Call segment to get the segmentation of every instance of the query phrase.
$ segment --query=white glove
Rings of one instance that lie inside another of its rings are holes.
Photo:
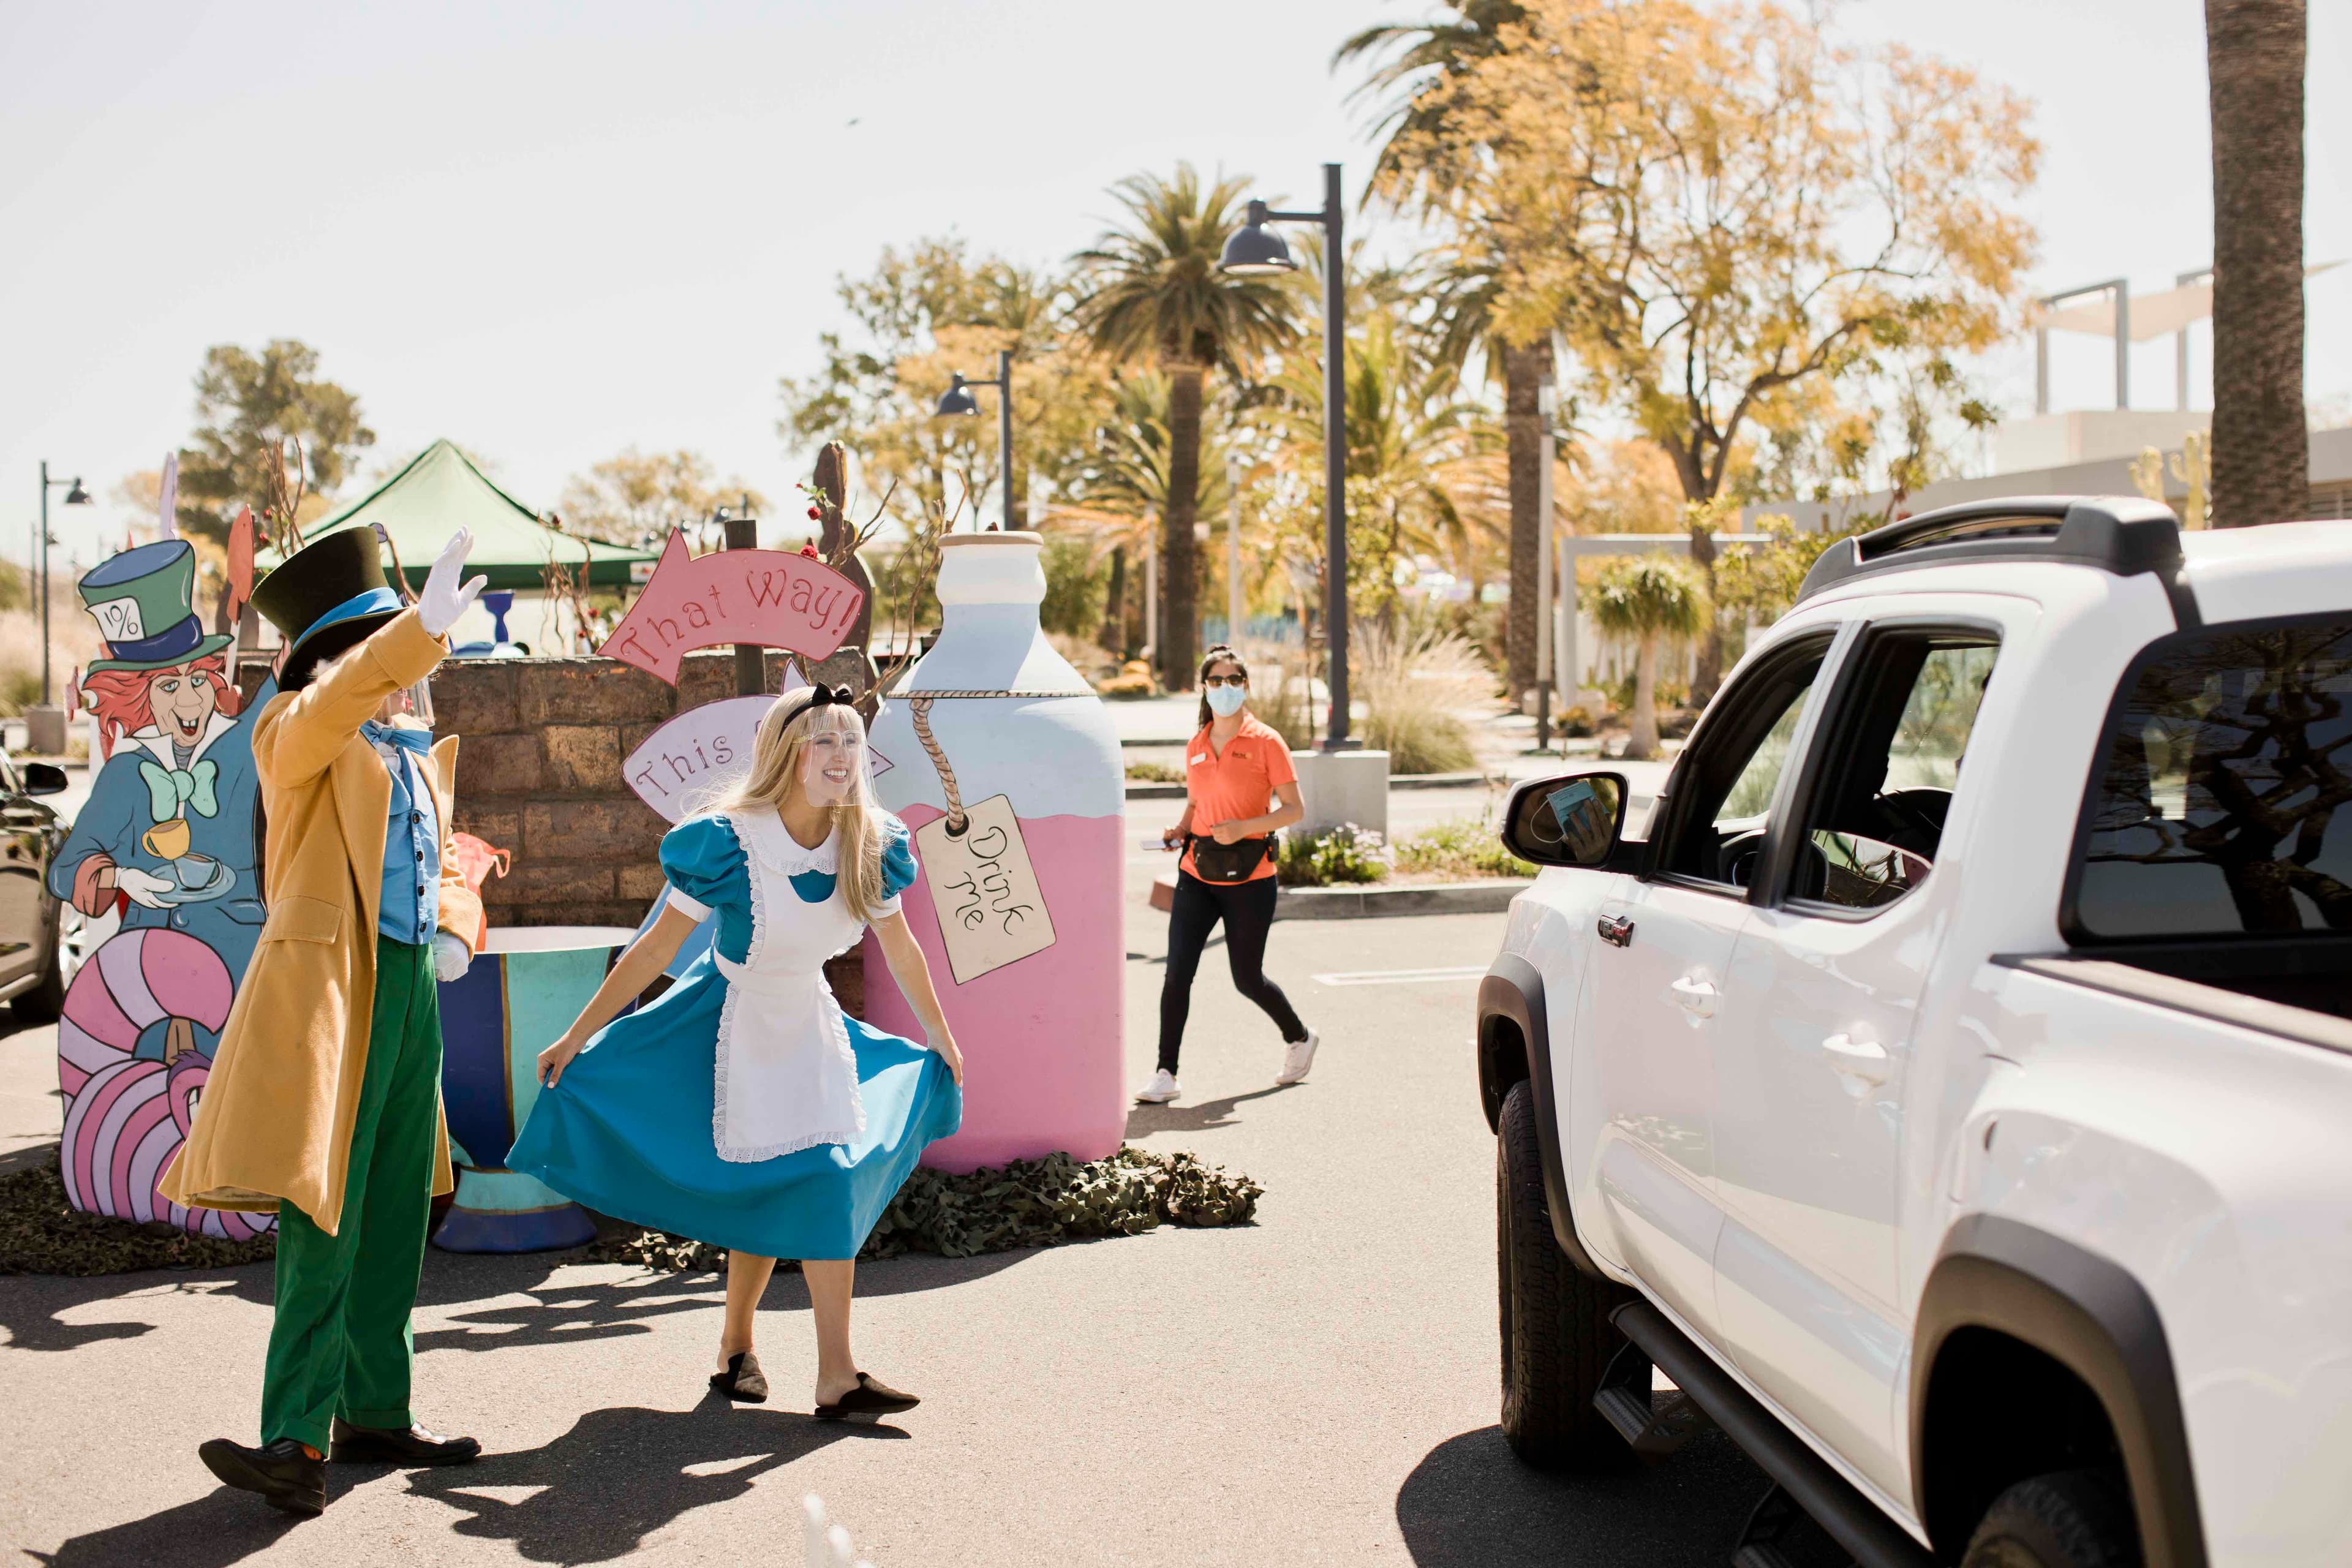
[[[437,980],[444,984],[452,983],[463,977],[470,968],[472,956],[465,942],[446,931],[436,931],[431,942],[432,957]]]
[[[160,895],[174,889],[176,885],[172,879],[148,873],[132,867],[117,867],[115,872],[116,886],[134,902],[150,909],[164,908]]]
[[[460,529],[447,542],[431,568],[418,601],[419,619],[425,630],[436,638],[445,637],[487,584],[487,576],[478,575],[459,584],[463,565],[474,544],[469,530]]]

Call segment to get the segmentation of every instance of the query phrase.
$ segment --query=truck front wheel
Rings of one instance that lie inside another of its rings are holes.
[[[2137,1568],[2142,1561],[2126,1493],[2116,1479],[2099,1471],[2077,1470],[2036,1477],[2011,1486],[1997,1498],[1970,1540],[1962,1568]]]
[[[1591,1469],[1626,1464],[1633,1451],[1592,1405],[1606,1365],[1624,1342],[1608,1314],[1630,1297],[1621,1288],[1581,1272],[1561,1252],[1551,1231],[1532,1089],[1524,1079],[1509,1089],[1499,1118],[1497,1157],[1497,1235],[1503,1433],[1520,1459],[1546,1469]]]

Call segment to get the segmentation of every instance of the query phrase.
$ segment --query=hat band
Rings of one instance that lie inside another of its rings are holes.
[[[322,615],[294,639],[293,646],[298,648],[314,636],[333,626],[366,616],[397,613],[404,606],[400,595],[389,586],[368,589],[341,603]]]
[[[113,641],[108,644],[110,658],[118,661],[147,664],[171,662],[192,653],[205,640],[200,616],[192,613],[179,623],[151,637]]]

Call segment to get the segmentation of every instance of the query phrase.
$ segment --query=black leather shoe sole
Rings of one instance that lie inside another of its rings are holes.
[[[257,1466],[248,1450],[225,1439],[214,1439],[200,1445],[199,1457],[216,1478],[226,1485],[258,1494],[271,1506],[301,1518],[318,1517],[322,1511],[327,1500],[322,1476],[316,1485]]]
[[[436,1467],[474,1463],[481,1452],[479,1442],[472,1437],[457,1437],[433,1444],[419,1443],[404,1433],[383,1433],[338,1425],[334,1431],[329,1456],[335,1463],[376,1463],[412,1467]]]
[[[817,1405],[813,1415],[819,1420],[871,1421],[913,1409],[920,1404],[919,1398],[883,1384],[861,1372],[859,1384],[835,1403]]]

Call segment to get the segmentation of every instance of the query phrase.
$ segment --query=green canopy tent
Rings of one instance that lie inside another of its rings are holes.
[[[644,578],[657,556],[653,552],[568,536],[549,525],[485,477],[457,447],[444,438],[432,446],[365,498],[303,530],[306,542],[350,528],[381,524],[390,537],[403,574],[412,589],[420,589],[436,555],[457,528],[470,529],[475,542],[466,574],[487,576],[489,588],[536,591],[545,586],[544,570],[551,560],[572,569],[585,562],[590,587],[619,588]],[[264,551],[257,556],[257,567],[274,567],[279,557]]]

